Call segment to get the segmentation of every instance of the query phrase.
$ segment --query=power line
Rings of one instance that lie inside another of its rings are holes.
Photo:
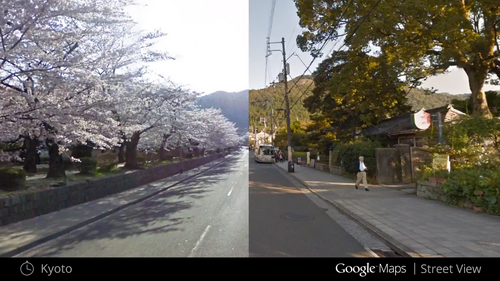
[[[315,60],[318,56],[314,56],[313,59],[307,67],[303,74],[296,80],[294,84],[289,90],[289,93],[295,87],[309,69]],[[320,53],[322,50],[327,44],[331,38],[335,31],[335,29],[332,29],[326,40],[319,50]],[[350,7],[352,3],[352,0],[350,0],[347,7],[345,9],[339,18],[336,24],[337,25],[339,24],[342,18],[343,18],[347,11]],[[312,84],[313,83],[311,83],[308,88],[304,91],[296,102],[305,94]],[[284,117],[285,119],[286,117],[285,115],[278,124],[282,123]],[[281,107],[284,101],[283,100],[281,104],[280,108]],[[289,112],[291,109],[290,107]]]
[[[303,61],[298,54],[294,53],[295,56],[301,61],[303,65],[307,67],[307,66]],[[309,71],[311,74],[313,73],[309,70]]]
[[[269,43],[270,37],[272,33],[273,22],[275,6],[276,4],[276,0],[273,0],[271,4],[271,8],[269,20],[268,29],[268,33],[266,39],[266,57],[265,76],[265,86],[267,86],[268,70],[268,57],[271,55]]]
[[[286,45],[285,51],[286,49],[288,54],[288,49],[291,39],[293,36],[297,27],[300,24],[297,22],[293,29],[293,30],[287,42],[287,47]],[[294,50],[293,48],[292,50]],[[290,52],[292,52],[291,50]],[[300,19],[299,20],[300,22]]]
[[[274,9],[275,11],[276,0],[273,0],[271,4],[271,10],[269,22],[268,34],[267,37],[270,38],[272,30],[273,25]]]
[[[383,0],[378,0],[377,2],[371,9],[363,18],[361,22],[357,25],[353,32],[351,33],[349,37],[347,37],[343,45],[338,49],[340,50],[341,49],[348,44],[348,42],[352,39],[354,35],[364,22],[368,17],[380,3]],[[289,109],[289,113],[291,110],[295,105],[302,97],[307,91],[314,83],[311,83],[306,89],[295,102]],[[284,120],[282,119],[281,119],[280,123]],[[297,83],[294,85],[295,86]]]
[[[331,39],[332,35],[335,33],[336,29],[334,27],[321,47],[318,52],[319,53],[315,55],[309,65],[304,72],[295,83],[289,90],[289,93],[295,87],[309,69],[314,62],[318,56],[318,55],[323,49]],[[334,25],[337,26],[340,22],[341,20],[344,16],[351,5],[352,4],[352,0],[350,0],[347,7],[345,9],[340,16],[336,24]]]

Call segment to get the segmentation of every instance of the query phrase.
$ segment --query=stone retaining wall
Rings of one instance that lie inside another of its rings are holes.
[[[315,169],[322,171],[329,172],[336,175],[344,175],[345,173],[345,171],[343,167],[337,166],[328,166],[328,164],[319,163],[315,163],[314,166]]]
[[[314,168],[321,171],[329,171],[328,164],[318,163],[317,162],[314,164]]]
[[[424,181],[417,181],[417,196],[418,196],[446,203],[450,203],[452,201],[450,197],[445,194],[443,190],[443,184],[439,183],[435,183]],[[460,202],[455,202],[458,206],[470,209],[475,209],[473,204],[469,201],[465,199],[457,200]]]
[[[337,175],[341,175],[339,176],[345,175],[345,169],[343,167],[339,166],[332,166],[328,167],[330,168],[330,173]]]
[[[423,197],[444,202],[448,202],[449,201],[449,197],[444,194],[443,189],[443,185],[440,183],[435,183],[424,181],[418,181],[417,184],[417,196]]]
[[[134,188],[180,173],[181,169],[180,163],[176,163],[165,165],[157,166],[142,170],[134,171],[126,174],[116,175],[104,178],[88,180],[85,182],[59,187],[54,187],[42,190],[30,190],[17,194],[0,197],[0,226],[6,225],[63,209]],[[193,159],[183,162],[183,170],[186,171],[208,163],[222,157],[222,153],[208,156],[203,158]]]

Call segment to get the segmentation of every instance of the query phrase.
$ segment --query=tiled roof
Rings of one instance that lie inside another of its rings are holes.
[[[409,134],[421,131],[421,130],[415,128],[412,124],[411,117],[414,112],[402,114],[393,118],[387,119],[382,121],[375,125],[364,130],[363,132],[366,136],[385,135],[392,135]],[[466,114],[455,109],[450,105],[441,107],[427,110],[423,109],[432,115],[434,115],[440,112],[452,112],[459,115],[464,115]],[[446,119],[446,114],[441,117]],[[443,119],[446,122],[450,120]]]

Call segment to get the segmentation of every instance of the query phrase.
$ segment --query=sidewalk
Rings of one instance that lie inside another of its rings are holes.
[[[123,192],[75,206],[41,216],[0,227],[0,256],[12,256],[24,251],[34,246],[41,244],[77,229],[139,202],[147,199],[177,184],[187,180],[225,161],[228,158],[222,158],[185,172],[139,187]]]
[[[353,180],[311,168],[295,165],[295,173],[288,174],[304,183],[319,196],[333,204],[395,248],[414,257],[500,257],[500,217],[477,213],[408,194],[403,190],[375,185],[369,185],[370,191],[365,191],[362,185],[359,189],[355,189]],[[275,164],[287,172],[287,162]]]

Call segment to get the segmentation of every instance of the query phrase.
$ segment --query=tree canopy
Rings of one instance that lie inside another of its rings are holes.
[[[404,83],[398,79],[398,73],[392,65],[388,64],[385,56],[373,57],[361,51],[345,51],[335,52],[331,57],[324,60],[318,67],[315,74],[313,95],[307,98],[304,103],[309,112],[318,114],[329,122],[335,129],[338,138],[348,138],[354,136],[357,131],[404,112],[408,112],[411,108],[407,104]]]
[[[475,0],[449,1],[438,3],[434,0],[411,1],[397,0],[355,0],[351,1],[337,0],[333,1],[327,0],[310,1],[306,0],[295,0],[301,25],[306,30],[296,39],[302,51],[310,51],[315,55],[318,51],[317,45],[329,38],[337,39],[341,37],[340,29],[347,34],[345,45],[350,49],[360,49],[373,52],[377,55],[382,52],[390,65],[398,66],[400,73],[408,83],[419,81],[423,78],[446,71],[454,66],[464,70],[468,77],[470,89],[472,93],[473,113],[488,118],[492,117],[483,89],[486,82],[497,83],[500,76],[500,6],[497,0]]]

